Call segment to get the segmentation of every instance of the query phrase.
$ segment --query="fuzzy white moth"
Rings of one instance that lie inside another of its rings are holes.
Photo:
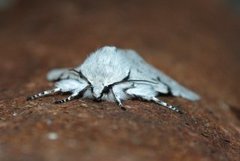
[[[54,103],[64,103],[79,97],[87,98],[99,101],[103,100],[116,102],[122,109],[125,109],[122,103],[123,100],[138,98],[144,100],[154,102],[177,112],[182,112],[176,107],[168,104],[156,97],[161,94],[170,94],[174,96],[179,96],[194,101],[200,98],[198,95],[182,86],[178,83],[166,75],[149,64],[133,50],[120,49],[112,46],[105,46],[92,53],[84,62],[84,63],[77,67],[72,69],[66,68],[52,70],[47,74],[47,80],[56,82],[54,89],[47,90],[27,98],[29,101],[41,97],[51,95],[57,93],[63,93],[68,92],[72,95],[62,100],[57,101]]]

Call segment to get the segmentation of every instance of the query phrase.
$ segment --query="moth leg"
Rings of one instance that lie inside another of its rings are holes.
[[[27,100],[32,100],[43,97],[47,96],[52,95],[61,91],[61,89],[56,87],[57,88],[49,89],[51,90],[46,90],[44,91],[31,96],[29,96],[28,95]]]
[[[68,102],[74,99],[78,96],[80,92],[74,92],[73,94],[68,97],[64,99],[55,101],[54,103],[56,104],[60,104]]]
[[[116,95],[113,93],[115,100],[120,108],[123,110],[127,110],[126,109],[122,103],[121,99]]]
[[[177,112],[182,114],[183,112],[177,107],[169,104],[155,97],[154,98],[153,96],[152,101],[162,106]]]
[[[113,90],[112,88],[111,91],[114,97],[115,101],[121,109],[125,111],[126,109],[122,103],[121,98],[120,99],[119,95],[116,94]]]
[[[69,97],[65,99],[60,101],[56,101],[56,103],[62,103],[67,102],[71,100],[84,93],[88,88],[89,87],[87,83],[78,81],[76,80],[69,79],[67,80],[62,80],[56,83],[55,84],[55,88],[41,92],[32,96],[27,97],[27,100],[32,100],[37,99],[37,98],[46,96],[54,94],[60,92],[62,93],[69,92],[73,94],[69,96]]]
[[[112,87],[111,92],[112,93],[116,103],[117,103],[122,110],[126,110],[126,109],[122,103],[122,100],[128,100],[126,99],[130,98],[128,94],[126,94],[125,90],[132,88],[134,83],[132,82],[125,82],[127,83],[123,83],[115,85]]]
[[[57,104],[65,103],[74,99],[79,96],[82,96],[88,88],[90,86],[87,83],[81,82],[74,80],[68,79],[70,80],[63,80],[56,83],[56,86],[61,89],[61,92],[68,92],[73,93],[70,96],[62,100],[58,100],[54,102]]]
[[[135,88],[133,88],[126,90],[126,93],[130,95],[134,98],[139,98],[147,101],[151,101],[156,103],[162,106],[172,110],[179,113],[182,113],[177,107],[170,105],[167,103],[157,98],[156,97],[158,93],[159,92],[155,91],[153,87],[148,85],[143,85],[135,84]]]

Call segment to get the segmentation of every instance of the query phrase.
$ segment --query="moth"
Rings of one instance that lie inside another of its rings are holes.
[[[100,48],[91,54],[82,64],[75,68],[64,68],[51,70],[47,75],[47,80],[55,82],[55,86],[53,88],[28,97],[27,100],[33,100],[42,97],[60,93],[70,93],[70,96],[62,100],[56,100],[56,104],[64,103],[72,100],[76,98],[86,98],[98,101],[104,100],[107,101],[116,102],[122,110],[125,108],[122,102],[129,99],[139,99],[147,101],[151,101],[177,112],[181,112],[179,108],[165,102],[158,98],[159,95],[166,95],[179,96],[192,101],[200,99],[199,95],[184,87],[161,71],[148,64],[138,53],[130,49],[122,49],[111,46],[106,46],[101,48]]]

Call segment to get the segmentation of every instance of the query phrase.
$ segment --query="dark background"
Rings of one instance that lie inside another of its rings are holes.
[[[240,35],[240,2],[236,0],[227,1],[221,0],[128,0],[95,1],[81,0],[0,0],[0,144],[0,161],[32,161],[49,160],[53,161],[70,160],[126,161],[165,160],[196,160],[237,161],[240,157]],[[46,81],[45,76],[48,70],[57,67],[73,67],[80,64],[90,52],[105,45],[113,45],[123,48],[130,48],[139,52],[146,60],[184,85],[192,89],[201,95],[202,99],[197,102],[190,102],[180,98],[170,97],[162,98],[172,104],[181,106],[186,114],[180,115],[151,103],[136,101],[125,101],[128,111],[121,111],[116,104],[107,102],[96,103],[90,100],[75,100],[66,104],[58,105],[53,104],[54,100],[62,98],[62,96],[49,97],[26,103],[25,97],[42,90],[49,88],[52,84]]]

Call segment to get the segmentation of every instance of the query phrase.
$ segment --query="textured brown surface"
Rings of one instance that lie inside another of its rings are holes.
[[[240,63],[240,22],[240,16],[235,14],[223,1],[211,0],[156,1],[99,1],[95,2],[67,0],[63,1],[24,0],[17,3],[13,8],[0,13],[0,77],[0,161],[44,161],[49,160],[54,161],[71,160],[108,161],[185,160],[183,161],[194,160],[236,161],[240,160]],[[89,100],[77,100],[61,105],[52,104],[56,100],[63,96],[50,97],[29,102],[24,101],[26,96],[50,87],[51,83],[46,82],[45,75],[50,68],[74,66],[82,62],[88,53],[106,44],[112,44],[124,48],[132,48],[138,51],[148,61],[188,87],[198,92],[202,97],[201,101],[193,103],[179,98],[168,97],[162,98],[172,104],[181,105],[186,114],[180,115],[151,103],[136,101],[125,101],[128,111],[121,111],[115,104],[106,102],[97,103]],[[55,141],[48,138],[48,133],[56,133],[58,137]]]

